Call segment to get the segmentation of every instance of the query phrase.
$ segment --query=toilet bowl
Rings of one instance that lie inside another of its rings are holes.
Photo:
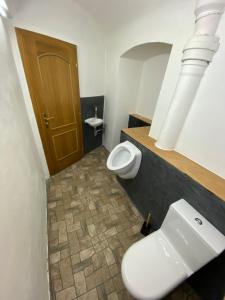
[[[211,260],[220,254],[225,248],[225,236],[221,233],[192,207],[185,200],[181,199],[170,206],[161,228],[145,238],[134,244],[128,249],[123,258],[121,269],[123,281],[130,294],[137,299],[150,300],[155,300],[160,299],[165,296],[183,281]]]
[[[135,177],[136,176],[140,166],[142,155],[141,151],[134,145],[128,141],[125,141],[125,142],[118,144],[112,151],[109,156],[107,160],[107,168],[115,173],[120,177],[126,179],[130,179]]]

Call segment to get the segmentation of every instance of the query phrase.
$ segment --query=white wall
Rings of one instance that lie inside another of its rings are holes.
[[[26,300],[37,299],[48,300],[47,265],[47,239],[46,208],[46,199],[45,178],[29,124],[13,58],[5,29],[1,17],[0,18],[0,103],[0,129],[1,133],[0,146],[0,216],[1,224],[0,228],[1,246],[0,264],[1,268],[0,283],[0,299],[9,299]]]
[[[48,0],[28,1],[23,0],[23,5],[20,10],[16,10],[13,21],[16,26],[51,35],[78,45],[79,70],[80,76],[81,96],[91,96],[104,93],[104,82],[105,80],[105,110],[106,132],[104,139],[104,144],[110,151],[119,140],[119,127],[123,125],[119,120],[121,100],[119,100],[119,69],[121,55],[136,45],[155,42],[161,42],[173,45],[162,86],[159,95],[153,119],[150,135],[157,139],[169,107],[178,77],[180,69],[180,62],[184,45],[193,32],[194,24],[194,14],[195,0],[145,1],[145,9],[136,9],[133,1],[130,9],[132,16],[128,16],[127,2],[123,5],[118,0],[116,4],[120,3],[123,9],[120,15],[120,21],[116,27],[115,9],[111,10],[111,5],[105,13],[100,13],[100,21],[105,22],[106,28],[109,18],[110,22],[105,39],[105,45],[99,27],[87,13],[71,0],[59,1]],[[224,165],[223,161],[224,145],[223,140],[218,136],[218,132],[223,132],[224,123],[222,118],[224,91],[217,78],[223,75],[223,46],[224,36],[221,24],[219,35],[223,36],[221,48],[215,57],[214,61],[207,71],[177,146],[177,150],[181,152],[220,175],[224,176]],[[46,164],[26,84],[20,61],[17,54],[17,63],[25,97],[26,105],[37,145],[42,159],[42,164],[47,177]],[[106,9],[105,1],[101,0],[91,4],[91,10],[98,17],[101,6]],[[85,3],[86,10],[90,8],[90,0],[77,0],[81,5]],[[17,52],[15,38],[12,33],[13,48]],[[217,102],[216,106],[212,104],[210,94]],[[210,112],[210,117],[217,119],[213,123],[208,121]],[[212,134],[213,144],[206,134]],[[193,124],[199,124],[198,129],[194,128]],[[143,109],[139,106],[138,110],[142,113]],[[109,3],[115,8],[115,3]],[[106,65],[103,64],[106,58]],[[104,71],[106,75],[104,79]]]
[[[175,0],[167,1],[160,0],[149,3],[149,10],[144,12],[144,15],[125,25],[110,35],[107,40],[107,55],[106,78],[106,105],[105,109],[106,131],[104,140],[104,144],[109,151],[114,147],[118,139],[119,131],[116,125],[118,121],[117,116],[120,104],[117,98],[118,94],[117,88],[118,86],[117,81],[119,69],[119,64],[121,55],[134,46],[147,43],[158,42],[167,43],[173,45],[162,87],[159,96],[153,120],[151,135],[156,138],[158,135],[167,112],[175,85],[178,77],[180,66],[180,61],[184,44],[186,43],[187,37],[191,35],[194,27],[194,17],[193,13],[194,9],[195,1],[185,0]]]
[[[51,0],[26,1],[21,7],[18,3],[16,8],[10,25],[30,30],[36,32],[48,35],[77,45],[80,92],[81,97],[95,96],[104,94],[105,66],[105,49],[103,36],[98,26],[91,16],[81,8],[72,0],[59,1]],[[8,26],[11,27],[10,34],[13,52],[17,67],[28,114],[38,151],[42,161],[42,165],[47,178],[49,175],[48,170],[35,118],[29,93],[17,43],[15,32],[12,26]]]
[[[72,0],[57,1],[53,0],[30,0],[24,5],[22,9],[17,11],[13,16],[12,23],[15,27],[19,27],[58,38],[77,45],[78,51],[78,63],[79,71],[80,91],[81,97],[85,97],[104,94],[104,72],[105,52],[103,36],[98,26],[91,16]]]
[[[221,38],[220,43],[220,47],[212,62],[206,71],[196,96],[190,112],[187,118],[177,144],[176,150],[181,153],[222,177],[225,178],[225,86],[224,82],[225,74],[225,15],[223,15],[218,30],[217,35]]]
[[[161,87],[164,77],[169,58],[170,52],[170,47],[168,47],[168,53],[164,53],[159,55],[156,55],[144,62],[141,76],[138,96],[136,108],[135,112],[148,118],[153,119],[153,117],[156,105]]]
[[[120,109],[120,104],[117,100],[118,93],[117,89],[118,85],[117,81],[118,75],[120,56],[129,49],[137,45],[152,42],[165,42],[173,45],[162,87],[158,99],[154,115],[150,134],[153,138],[157,139],[169,108],[180,70],[182,51],[189,37],[192,35],[194,27],[194,13],[195,1],[184,0],[182,1],[178,0],[166,1],[159,0],[151,2],[152,8],[149,12],[145,11],[145,15],[136,19],[115,31],[107,38],[106,97],[107,104],[105,112],[105,119],[107,123],[106,133],[104,141],[105,146],[110,150],[113,148],[118,140],[119,130],[117,124],[117,114]],[[225,15],[223,15],[217,34],[221,39],[221,45],[212,63],[207,70],[195,99],[191,110],[185,124],[177,145],[176,150],[182,153],[198,163],[222,177],[225,177],[225,119],[224,115],[225,107],[225,86],[222,81],[225,76],[224,66],[225,62]]]
[[[140,45],[130,49],[125,53],[121,57],[118,71],[116,88],[117,92],[115,103],[118,103],[119,108],[116,114],[115,118],[117,121],[114,126],[114,135],[113,137],[114,143],[119,143],[120,137],[120,129],[127,127],[128,123],[129,113],[139,113],[147,117],[152,118],[160,89],[164,76],[171,48],[171,46],[167,44],[155,43],[147,43],[149,44]]]
[[[118,80],[118,93],[119,109],[116,115],[117,120],[115,132],[116,134],[114,138],[117,144],[119,143],[120,135],[116,133],[118,133],[117,128],[121,129],[122,128],[127,127],[128,124],[129,112],[135,112],[136,103],[137,103],[139,89],[141,76],[143,67],[143,62],[138,60],[131,59],[125,58],[121,58],[119,67]]]

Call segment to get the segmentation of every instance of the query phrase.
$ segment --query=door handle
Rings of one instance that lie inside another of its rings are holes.
[[[54,119],[54,117],[47,117],[46,113],[43,113],[43,117],[45,124],[46,128],[49,128],[49,120]]]

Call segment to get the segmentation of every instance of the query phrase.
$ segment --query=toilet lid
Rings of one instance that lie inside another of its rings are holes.
[[[125,254],[122,263],[122,274],[123,280],[128,290],[135,298],[140,299],[156,300],[161,298],[174,289],[177,285],[188,277],[188,272],[184,263],[175,250],[165,238],[160,229],[158,231],[145,238],[131,246]]]

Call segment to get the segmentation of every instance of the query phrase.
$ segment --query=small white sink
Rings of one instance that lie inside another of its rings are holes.
[[[86,119],[85,122],[86,123],[92,127],[94,127],[94,128],[99,126],[103,124],[103,120],[99,118],[93,117],[92,118]]]

